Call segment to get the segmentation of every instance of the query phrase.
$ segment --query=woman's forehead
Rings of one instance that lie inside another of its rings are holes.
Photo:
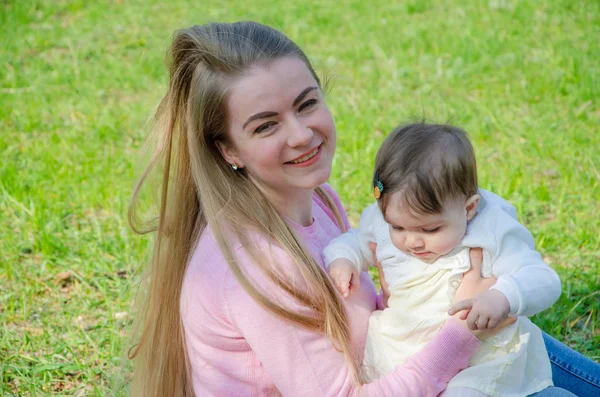
[[[277,107],[291,104],[298,95],[309,86],[315,86],[317,83],[307,66],[301,59],[294,57],[286,57],[252,67],[246,74],[235,81],[229,91],[228,105],[231,111],[232,116],[242,113],[268,111],[268,107]]]

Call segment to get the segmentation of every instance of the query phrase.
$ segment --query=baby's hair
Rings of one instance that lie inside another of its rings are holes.
[[[409,210],[419,215],[442,213],[444,205],[448,200],[472,196],[478,192],[476,161],[474,151],[466,132],[458,127],[420,122],[401,125],[395,128],[384,141],[376,156],[375,167],[374,188],[377,184],[377,178],[384,187],[378,202],[384,215],[392,193],[402,192],[401,199],[407,206]]]

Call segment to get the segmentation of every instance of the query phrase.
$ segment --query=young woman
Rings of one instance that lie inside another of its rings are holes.
[[[378,300],[373,285],[366,274],[362,274],[360,291],[344,301],[324,271],[320,253],[330,240],[348,228],[348,220],[334,190],[325,184],[330,175],[336,140],[334,124],[323,98],[320,82],[304,53],[283,34],[265,26],[250,22],[196,26],[176,33],[171,51],[169,88],[157,111],[158,146],[146,175],[156,166],[162,166],[159,218],[155,245],[149,268],[149,285],[141,320],[141,337],[132,354],[137,360],[132,394],[142,396],[282,395],[289,396],[408,395],[439,395],[450,378],[465,366],[479,344],[477,338],[458,320],[450,319],[435,338],[405,365],[371,384],[363,385],[358,368],[364,346],[368,319]],[[480,281],[476,265],[464,279],[459,293],[469,296],[490,287],[490,280]]]

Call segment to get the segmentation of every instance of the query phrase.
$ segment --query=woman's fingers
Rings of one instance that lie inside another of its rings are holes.
[[[388,306],[388,301],[390,296],[388,284],[387,285],[382,267],[376,256],[376,250],[377,244],[373,242],[369,242],[369,247],[373,254],[373,262],[378,270],[380,284],[383,296],[383,306],[386,307]]]
[[[375,265],[379,272],[380,279],[380,283],[381,287],[387,289],[388,287],[387,283],[385,280],[382,267],[376,256],[376,250],[377,244],[371,241],[368,245],[373,255],[373,261]]]
[[[469,252],[471,267],[464,275],[463,277],[467,277],[469,280],[476,281],[482,279],[483,252],[481,248],[471,248]]]
[[[496,277],[491,277],[483,278],[482,274],[483,260],[483,250],[480,248],[471,248],[469,252],[471,263],[471,267],[469,271],[469,276],[470,280],[479,284],[479,292],[485,291],[490,287],[496,283]]]
[[[477,336],[479,339],[483,339],[488,338],[497,334],[507,327],[511,325],[516,322],[517,318],[515,317],[507,317],[506,319],[499,323],[496,327],[492,328],[493,327],[488,327],[488,329],[476,331],[472,333]]]
[[[482,271],[483,253],[480,248],[471,248],[469,253],[471,261],[471,267],[468,271],[464,273],[461,283],[456,292],[454,300],[459,301],[471,298],[482,292],[486,291],[497,282],[495,277],[482,278],[481,271]]]

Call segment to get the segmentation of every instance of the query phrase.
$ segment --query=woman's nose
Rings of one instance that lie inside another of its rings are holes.
[[[296,117],[292,117],[289,123],[289,132],[288,145],[291,147],[298,147],[303,146],[309,144],[312,139],[313,135],[312,129],[307,126],[300,120]]]

